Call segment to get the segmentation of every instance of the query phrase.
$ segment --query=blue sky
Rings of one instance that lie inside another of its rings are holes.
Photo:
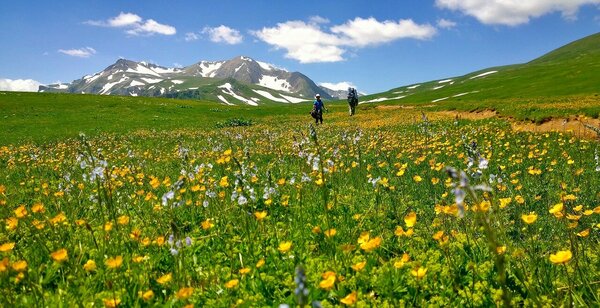
[[[567,43],[600,31],[600,0],[531,0],[511,1],[489,0],[419,0],[341,1],[315,0],[293,1],[239,0],[203,1],[181,0],[59,1],[24,0],[20,1],[3,1],[0,17],[0,86],[18,82],[54,83],[58,81],[67,82],[104,69],[119,58],[151,62],[168,67],[189,65],[202,60],[223,60],[243,55],[305,74],[318,83],[352,83],[361,91],[372,93],[384,91],[398,86],[459,75],[493,66],[526,62]]]

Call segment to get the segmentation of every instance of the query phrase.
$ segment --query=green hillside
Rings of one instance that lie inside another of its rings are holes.
[[[288,104],[281,106],[273,104],[257,106],[225,106],[209,101],[160,98],[70,94],[60,93],[36,93],[0,92],[0,145],[22,141],[47,141],[67,137],[75,137],[81,132],[91,135],[103,133],[125,133],[141,129],[146,130],[205,129],[213,128],[219,122],[234,118],[243,118],[259,123],[266,117],[287,117],[301,114],[306,116],[311,107],[310,103]]]
[[[493,67],[470,73],[463,76],[432,81],[395,88],[383,93],[362,97],[363,102],[374,102],[434,105],[439,108],[448,108],[469,109],[483,107],[501,111],[507,108],[513,108],[518,105],[561,103],[561,108],[570,113],[581,109],[583,114],[598,117],[598,108],[588,106],[590,101],[599,100],[600,85],[600,32],[564,46],[528,63],[507,66]],[[531,110],[524,110],[520,117],[534,119],[542,114],[536,114],[536,107]],[[581,100],[588,102],[578,105]]]

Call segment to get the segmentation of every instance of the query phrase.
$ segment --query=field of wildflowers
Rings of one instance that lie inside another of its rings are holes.
[[[514,132],[508,122],[493,119],[477,120],[430,119],[414,110],[391,110],[385,118],[365,112],[348,120],[343,112],[327,116],[325,125],[313,127],[303,121],[268,121],[245,127],[198,130],[187,129],[163,131],[141,130],[125,135],[112,133],[48,143],[0,145],[0,304],[4,306],[200,306],[359,306],[569,306],[594,306],[600,304],[600,147],[597,141],[576,138],[568,133]]]

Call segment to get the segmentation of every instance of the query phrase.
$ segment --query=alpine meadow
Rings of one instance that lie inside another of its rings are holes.
[[[0,305],[4,307],[450,307],[598,307],[600,301],[600,33],[576,37],[521,64],[493,66],[454,77],[402,84],[367,94],[350,82],[334,88],[313,76],[257,60],[262,56],[236,48],[247,45],[271,44],[268,53],[315,70],[337,61],[300,58],[292,45],[276,45],[268,35],[299,24],[332,41],[315,49],[303,44],[312,56],[339,49],[345,66],[381,49],[395,48],[391,40],[349,47],[352,20],[340,25],[334,17],[283,22],[263,30],[231,31],[213,40],[217,27],[184,34],[171,34],[179,24],[152,10],[158,21],[143,18],[118,7],[112,20],[93,16],[79,24],[89,31],[122,31],[123,40],[157,41],[179,35],[179,43],[216,44],[235,50],[193,64],[162,66],[143,61],[110,58],[98,65],[97,74],[79,68],[75,81],[41,84],[32,92],[0,91]],[[430,10],[472,25],[461,36],[496,23],[496,33],[530,26],[487,19],[444,0],[437,0]],[[589,11],[598,13],[598,1],[582,1],[580,19],[564,21],[567,8],[558,5],[549,18],[531,13],[529,24],[555,18],[559,25],[583,23]],[[433,20],[436,35],[426,36],[419,44],[438,39],[459,26]],[[316,124],[310,114],[316,95],[324,97],[323,124]],[[349,114],[346,88],[359,89],[356,114]],[[382,23],[383,33],[404,23],[361,18],[361,23]],[[100,47],[88,48],[80,59],[84,61],[103,55]],[[366,81],[386,77],[364,69]],[[412,20],[411,27],[428,27]]]

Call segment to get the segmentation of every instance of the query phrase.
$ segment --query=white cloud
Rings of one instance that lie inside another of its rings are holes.
[[[189,32],[185,34],[185,41],[194,41],[199,39],[200,38],[200,36],[193,32]]]
[[[394,21],[387,20],[382,22],[378,21],[374,18],[365,19],[358,17],[353,20],[349,21],[342,25],[335,26],[331,28],[331,32],[342,35],[346,39],[350,40],[348,45],[362,47],[390,42],[398,39],[407,38],[411,38],[424,40],[432,37],[436,32],[435,28],[429,24],[419,25],[409,19]]]
[[[212,28],[206,26],[201,33],[208,34],[211,41],[216,42],[221,42],[233,45],[241,43],[243,39],[243,37],[238,30],[233,29],[223,25]]]
[[[331,83],[327,82],[319,83],[319,85],[332,90],[339,91],[344,91],[349,89],[347,88],[353,87],[351,88],[356,88],[356,86],[352,83],[347,81],[343,81],[341,82],[335,83]]]
[[[445,19],[442,18],[437,21],[437,25],[439,28],[446,29],[451,29],[457,26],[457,23],[453,21]]]
[[[361,48],[385,43],[404,38],[426,39],[432,37],[436,32],[434,27],[427,24],[419,25],[410,20],[388,21],[380,22],[373,18],[356,18],[340,25],[335,25],[327,29],[322,29],[321,24],[328,23],[326,19],[317,16],[311,18],[309,22],[299,21],[289,21],[282,23],[278,23],[275,27],[267,28],[251,32],[254,36],[278,49],[285,49],[287,58],[295,59],[302,63],[333,62],[344,61],[344,55],[348,48]]]
[[[14,80],[8,79],[0,79],[0,91],[10,91],[33,92],[37,92],[41,83],[31,79],[18,79]]]
[[[176,28],[172,26],[158,23],[156,20],[150,19],[145,20],[137,14],[121,12],[118,16],[111,18],[106,21],[97,21],[91,20],[84,22],[86,24],[96,26],[120,28],[124,28],[126,33],[134,36],[141,35],[152,35],[157,34],[168,35],[172,35],[176,34]]]
[[[493,24],[513,26],[526,23],[532,18],[536,18],[549,13],[555,12],[559,12],[567,19],[575,19],[578,11],[581,6],[589,4],[600,4],[600,0],[436,0],[437,7],[458,11],[474,17],[484,24]]]
[[[63,50],[65,49],[59,49],[58,52],[71,56],[84,58],[88,58],[94,54],[96,54],[96,50],[90,47],[83,47],[85,48]]]

